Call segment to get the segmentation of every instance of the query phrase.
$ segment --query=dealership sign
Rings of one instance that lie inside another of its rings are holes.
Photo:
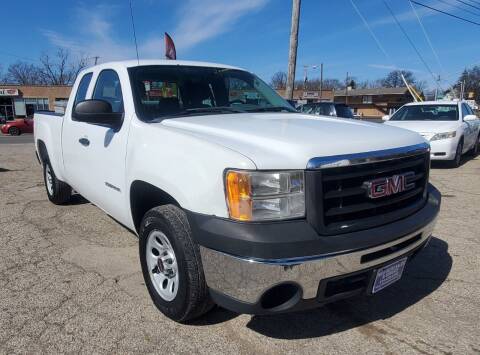
[[[18,96],[19,94],[19,93],[18,89],[10,89],[6,88],[8,89],[0,89],[0,96]]]
[[[320,95],[319,96],[319,92],[313,91],[304,91],[303,94],[303,98],[306,99],[318,99]]]

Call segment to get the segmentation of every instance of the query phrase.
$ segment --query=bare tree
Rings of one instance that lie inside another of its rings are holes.
[[[385,78],[381,79],[382,81],[382,86],[385,87],[401,87],[405,86],[405,85],[402,78],[402,73],[408,83],[411,84],[416,84],[416,79],[411,71],[401,70],[394,70],[389,73]]]
[[[41,83],[39,68],[33,64],[28,63],[20,61],[17,62],[12,64],[8,67],[7,72],[5,78],[5,82],[17,84],[22,85],[33,85]]]
[[[284,89],[286,88],[287,76],[286,72],[282,71],[277,71],[279,72],[274,73],[271,79],[271,86],[275,89]]]
[[[3,80],[0,75],[0,82],[2,81],[22,85],[36,85],[40,84],[47,85],[72,85],[80,70],[87,66],[88,58],[84,57],[77,59],[71,59],[69,51],[65,49],[59,48],[53,57],[46,53],[41,56],[39,61],[39,65],[19,61],[10,65]]]
[[[53,58],[48,54],[43,54],[40,59],[41,64],[39,68],[41,80],[43,84],[52,85],[72,85],[80,70],[87,66],[87,58],[83,57],[77,60],[70,60],[70,52],[60,47]]]
[[[295,81],[295,88],[301,90],[305,90],[316,91],[320,90],[321,85],[320,84],[320,79],[313,79],[306,82],[302,81],[304,80],[299,80]],[[337,90],[345,88],[345,84],[340,81],[341,80],[336,79],[332,79],[326,78],[328,79],[323,79],[323,83],[322,90]]]
[[[344,89],[345,87],[345,86],[340,80],[336,79],[328,79],[328,78],[323,80],[323,89],[335,90]]]

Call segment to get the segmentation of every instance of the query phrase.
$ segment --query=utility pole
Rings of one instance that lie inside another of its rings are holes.
[[[96,66],[98,61],[98,59],[101,57],[97,56],[93,56],[95,57],[91,57],[96,61],[94,62]]]
[[[345,104],[348,105],[348,82],[349,74],[348,71],[346,75],[345,88]]]
[[[320,99],[322,99],[323,95],[323,63],[321,63],[320,70]]]
[[[292,13],[291,24],[290,43],[289,54],[288,73],[286,91],[286,98],[292,100],[293,98],[293,93],[295,78],[296,61],[297,57],[298,37],[299,21],[301,0],[292,0]]]
[[[438,89],[441,78],[440,75],[440,73],[437,78],[437,84],[435,90],[435,96],[434,100],[437,101],[438,97]]]

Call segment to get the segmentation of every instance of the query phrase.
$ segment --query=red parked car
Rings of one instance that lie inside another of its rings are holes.
[[[13,121],[7,121],[1,128],[1,132],[4,134],[9,134],[13,136],[22,134],[23,133],[33,133],[33,119],[27,118],[23,119],[17,119]]]

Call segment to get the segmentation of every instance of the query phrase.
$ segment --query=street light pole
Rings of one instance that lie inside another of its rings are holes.
[[[288,73],[286,91],[286,98],[292,100],[293,98],[293,93],[295,78],[296,61],[297,57],[298,37],[299,22],[300,10],[300,6],[301,0],[292,0],[292,15],[291,24],[290,43],[289,54]]]

